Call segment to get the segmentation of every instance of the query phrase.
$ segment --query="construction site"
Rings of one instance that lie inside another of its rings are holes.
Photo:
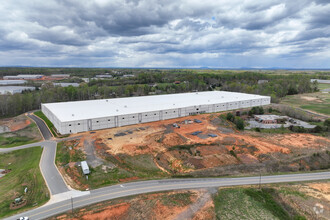
[[[237,131],[233,124],[220,117],[220,113],[211,113],[143,124],[83,133],[70,136],[78,139],[65,142],[57,148],[59,152],[63,151],[71,155],[71,160],[58,163],[59,168],[66,180],[72,187],[77,189],[96,188],[108,184],[143,179],[160,178],[174,176],[214,176],[241,175],[263,173],[292,172],[304,170],[316,170],[329,167],[330,155],[330,144],[329,139],[309,134],[290,133],[286,134],[262,134],[251,131]],[[87,182],[73,158],[80,154],[80,160],[86,160],[93,169]]]

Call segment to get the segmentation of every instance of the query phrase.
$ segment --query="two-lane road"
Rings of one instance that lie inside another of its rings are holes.
[[[111,199],[146,193],[171,190],[186,189],[203,188],[229,186],[259,184],[259,175],[254,177],[224,178],[207,178],[185,179],[176,179],[158,180],[134,182],[120,185],[116,185],[93,190],[91,190],[89,195],[78,197],[73,199],[73,204],[74,208],[81,207]],[[10,220],[19,218],[21,216],[29,216],[30,219],[44,219],[48,217],[62,213],[71,209],[71,199],[66,200],[46,206],[45,206],[16,215],[8,218]],[[271,183],[296,182],[297,181],[309,181],[330,179],[330,172],[321,172],[317,173],[295,174],[282,175],[264,176],[262,178],[262,184]]]

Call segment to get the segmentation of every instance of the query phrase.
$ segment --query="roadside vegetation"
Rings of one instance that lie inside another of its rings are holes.
[[[279,202],[277,192],[275,189],[269,188],[256,189],[256,188],[237,188],[232,188],[220,189],[218,193],[214,198],[215,210],[217,219],[274,219],[288,220],[289,219],[306,219],[306,218],[296,213],[291,213],[286,210],[291,207],[285,207],[285,204]]]
[[[37,142],[41,140],[41,135],[40,137],[39,131],[36,124],[34,122],[27,126],[27,127],[17,131],[0,134],[0,148],[8,148]]]
[[[135,219],[175,219],[176,216],[187,209],[189,205],[193,204],[198,197],[198,194],[196,190],[180,190],[178,191],[148,193],[139,195],[131,196],[110,200],[80,208],[75,209],[73,214],[70,210],[70,212],[63,213],[53,217],[49,218],[50,220],[61,219],[116,219],[128,220]]]
[[[39,169],[39,162],[43,148],[37,147],[32,148],[19,150],[8,153],[0,154],[0,169],[4,169],[10,171],[0,179],[0,218],[2,218],[34,207],[40,206],[49,200],[49,192]],[[22,202],[19,204],[17,209],[9,208],[16,198],[21,198]],[[26,187],[27,189],[26,194],[24,191]]]

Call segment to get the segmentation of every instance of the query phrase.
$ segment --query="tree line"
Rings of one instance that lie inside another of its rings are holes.
[[[280,98],[289,95],[317,91],[317,83],[310,83],[310,76],[303,74],[282,75],[261,73],[247,72],[209,73],[197,72],[193,70],[139,70],[135,72],[129,69],[136,76],[129,78],[116,77],[112,79],[100,80],[92,80],[88,83],[83,83],[78,87],[55,87],[51,84],[47,83],[40,88],[33,91],[26,91],[21,94],[7,95],[0,95],[0,117],[14,116],[30,110],[39,109],[41,103],[98,99],[137,96],[155,94],[163,94],[199,91],[223,90],[228,91],[249,93],[253,94],[268,95],[272,97],[272,102],[278,102]],[[259,80],[268,80],[263,83],[258,83]],[[82,68],[82,72],[87,71]],[[34,81],[33,85],[38,85]]]

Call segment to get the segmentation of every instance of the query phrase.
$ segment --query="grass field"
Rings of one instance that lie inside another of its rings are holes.
[[[323,114],[328,115],[330,116],[330,93],[326,93],[319,92],[315,93],[301,94],[296,95],[292,95],[284,97],[281,101],[282,104],[285,104],[293,107],[297,107],[308,110]]]
[[[34,112],[35,115],[44,120],[47,125],[54,136],[55,137],[57,137],[57,135],[55,131],[54,130],[55,128],[52,122],[40,111],[38,111]]]
[[[325,89],[329,89],[330,88],[330,84],[318,84],[318,88],[321,90]]]
[[[25,136],[26,134],[39,133],[39,131],[35,123],[31,123],[29,126],[21,130],[14,132],[0,134],[0,148],[8,148],[23,145],[36,142],[41,140],[41,138],[37,138],[33,137]]]
[[[30,208],[42,205],[49,200],[49,192],[40,171],[39,166],[39,161],[41,156],[42,150],[40,147],[36,147],[32,148],[19,150],[4,154],[0,154],[0,169],[11,169],[11,172],[7,174],[0,179],[0,218],[17,213]],[[25,206],[15,210],[10,210],[10,203],[14,201],[16,197],[21,197],[27,201]],[[26,194],[24,192],[26,186],[28,190]]]
[[[228,188],[226,189],[220,189],[217,194],[214,198],[215,210],[217,219],[259,219],[278,219],[282,220],[293,219],[299,219],[297,215],[293,217],[289,215],[285,209],[274,199],[275,189],[261,189],[261,190],[254,188]]]

